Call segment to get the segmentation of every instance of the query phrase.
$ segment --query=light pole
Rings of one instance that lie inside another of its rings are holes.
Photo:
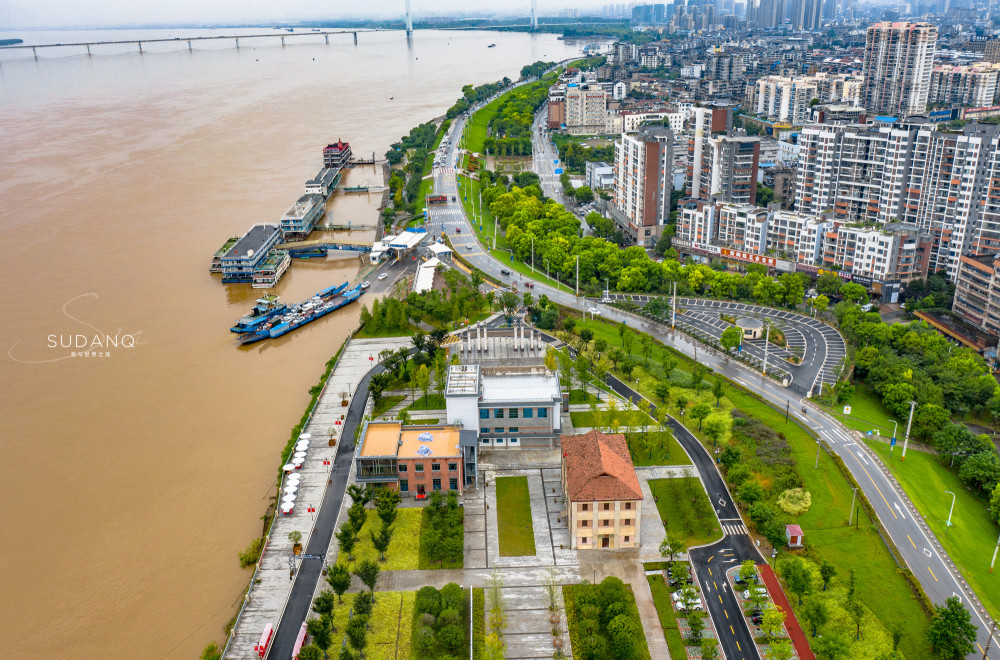
[[[532,236],[531,243],[531,263],[532,273],[534,273],[533,259],[534,249],[534,239]]]
[[[763,361],[762,370],[762,375],[766,375],[766,369],[768,353],[769,337],[770,323],[768,323],[766,328],[765,347],[764,357]]]
[[[908,444],[908,440],[912,423],[913,413],[916,405],[916,401],[910,401],[910,410],[908,422],[904,439],[904,443],[901,456],[901,461],[905,461],[906,450]],[[998,539],[998,543],[1000,543],[1000,539]]]
[[[956,498],[955,493],[945,490],[947,491],[943,491],[948,494],[952,494],[953,498],[949,512],[948,519],[946,523],[946,534],[948,527],[952,526],[951,517],[952,519],[952,514]]]
[[[1000,546],[1000,536],[998,536],[997,544],[996,544],[991,562],[989,571],[992,573],[997,554],[997,551]]]
[[[579,254],[576,257],[576,292],[575,294],[578,299],[579,295]]]
[[[546,257],[545,261],[546,267],[546,279],[549,280],[549,261]]]
[[[818,439],[817,437],[817,452],[815,462],[814,469],[818,469],[818,462],[820,454],[820,450],[821,446],[819,437]]]
[[[852,501],[849,519],[849,527],[853,522],[853,516],[857,487],[852,487]]]

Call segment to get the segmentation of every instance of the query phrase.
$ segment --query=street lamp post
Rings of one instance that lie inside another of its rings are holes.
[[[946,534],[948,527],[952,526],[952,522],[951,522],[953,510],[956,498],[955,493],[945,490],[947,491],[943,491],[948,494],[952,494],[953,498],[949,512],[948,519],[946,523]]]
[[[534,273],[533,257],[534,251],[534,239],[532,236],[531,243],[531,263],[532,273]]]
[[[908,440],[912,423],[913,415],[914,410],[916,405],[916,401],[910,401],[910,410],[908,422],[904,439],[904,443],[901,456],[901,460],[905,461],[905,457],[908,443]],[[997,541],[1000,543],[1000,540]]]
[[[579,295],[579,254],[576,257],[576,292],[575,294],[578,299]]]
[[[817,437],[817,452],[815,462],[814,469],[818,469],[818,461],[819,459],[821,446],[819,437],[818,439]]]
[[[991,562],[989,570],[992,574],[994,565],[997,555],[997,551],[1000,546],[1000,536],[998,536],[997,544],[996,544]]]
[[[894,428],[892,436],[893,440],[894,438],[895,440],[897,428],[897,424],[896,420],[889,419],[888,421],[890,421],[894,424]],[[891,441],[890,446],[890,453],[892,453],[894,448],[894,445]]]

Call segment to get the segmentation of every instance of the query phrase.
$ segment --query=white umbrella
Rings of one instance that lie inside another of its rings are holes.
[[[291,463],[296,468],[294,469],[299,469],[302,465],[304,463],[304,459],[300,458],[294,458]]]
[[[289,484],[283,489],[286,495],[293,495],[297,492],[298,486],[295,484]]]
[[[293,473],[286,476],[286,483],[298,483],[301,478],[301,474]]]
[[[281,509],[283,514],[287,514],[291,513],[294,507],[294,503],[281,503]]]
[[[311,434],[307,433],[304,433],[299,435],[299,440],[307,440],[311,439]]]
[[[296,449],[299,450],[304,450],[308,448],[309,446],[309,441],[307,440],[305,441],[301,441],[296,444]]]
[[[282,503],[294,503],[296,496],[294,493],[288,493],[282,498]]]
[[[295,469],[296,469],[296,466],[291,463],[289,463],[283,466],[283,470],[286,472],[290,472]]]

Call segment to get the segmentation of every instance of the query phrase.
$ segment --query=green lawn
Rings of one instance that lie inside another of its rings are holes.
[[[667,535],[670,539],[682,541],[686,547],[705,545],[721,539],[723,535],[706,493],[698,477],[649,480],[648,482],[661,520],[664,524]]]
[[[812,494],[812,508],[795,521],[803,528],[809,553],[815,558],[826,559],[836,566],[839,578],[844,578],[852,567],[856,571],[858,590],[862,599],[885,629],[899,622],[903,629],[902,651],[911,659],[925,657],[926,633],[929,622],[905,578],[897,572],[897,566],[871,521],[864,515],[858,528],[846,527],[853,489],[826,452],[821,454],[818,469],[813,469],[817,446],[816,441],[805,429],[793,421],[784,422],[784,413],[726,382],[720,411],[737,407],[785,435],[805,488]],[[682,385],[689,385],[694,360],[655,343],[649,369],[638,368],[632,375],[640,381],[635,387],[650,400],[660,404],[651,390],[657,381],[657,369],[662,374],[662,358],[665,354],[678,362],[669,376],[672,384],[669,412],[684,423],[705,445],[711,445],[692,420],[678,416],[676,397],[680,392],[689,398],[689,407],[694,404],[694,396],[715,408],[715,400],[708,389],[697,392]],[[616,324],[604,321],[578,321],[575,328],[587,327],[614,347],[622,347]],[[638,355],[641,349],[637,338],[631,352]],[[706,382],[715,377],[709,373]]]
[[[670,432],[666,430],[660,431],[650,431],[644,435],[642,432],[625,434],[634,466],[691,465],[691,460]]]
[[[475,112],[469,121],[465,130],[465,138],[463,142],[464,148],[477,153],[483,153],[484,149],[484,142],[488,134],[488,125],[495,115],[501,103],[505,99],[506,93]]]
[[[381,397],[378,403],[374,407],[372,416],[377,418],[403,401],[407,397],[404,395],[386,395]]]
[[[428,393],[426,399],[421,393],[411,405],[405,409],[413,411],[441,410],[445,409],[445,401],[443,395],[439,393]]]
[[[592,393],[577,389],[572,389],[569,393],[569,403],[570,405],[595,403],[599,401],[598,397]]]
[[[593,411],[570,412],[571,422],[574,427],[610,428],[616,421],[619,426],[618,432],[623,432],[628,427],[641,429],[644,423],[649,427],[656,427],[656,422],[650,418],[648,414],[637,410],[626,411],[622,410],[615,411],[605,410]]]
[[[371,660],[393,660],[410,657],[412,626],[416,592],[390,592],[376,592],[376,598],[371,616],[369,620],[368,644],[365,650],[365,657]],[[335,629],[339,632],[333,633],[334,647],[331,651],[337,650],[342,639],[348,623],[351,604],[356,596],[356,593],[345,593],[342,598],[343,603],[337,605],[333,612]]]
[[[861,381],[857,381],[855,394],[847,405],[851,405],[851,414],[846,416],[843,412],[845,404],[824,405],[823,408],[847,427],[858,431],[865,432],[878,430],[881,434],[887,437],[892,437],[894,426],[891,421],[893,415],[883,407],[880,397]],[[900,429],[896,432],[902,434],[905,430],[905,420],[898,420]]]
[[[417,570],[419,561],[418,543],[413,540],[419,538],[422,522],[422,508],[400,508],[395,522],[392,527],[393,535],[388,549],[385,555],[387,561],[379,563],[382,570]],[[379,560],[379,554],[372,544],[371,533],[379,530],[382,524],[375,510],[367,510],[368,517],[358,536],[358,540],[352,552],[355,561],[349,562],[345,553],[338,553],[337,562],[353,566],[358,561],[365,559]]]
[[[675,590],[668,586],[662,575],[652,575],[647,577],[657,612],[672,659],[682,659],[687,658],[684,641],[679,630],[676,618],[676,614],[671,604],[670,594]]]
[[[891,455],[887,445],[876,441],[868,444],[886,464],[918,508],[929,526],[993,617],[1000,615],[1000,572],[988,573],[989,561],[996,543],[997,527],[989,518],[987,509],[988,503],[975,492],[967,490],[960,481],[956,472],[940,462],[933,455],[909,449],[905,462],[900,461],[901,450],[898,446]],[[951,528],[946,526],[953,498],[945,490],[956,494]],[[913,539],[918,546],[922,547],[921,539]]]
[[[535,548],[527,477],[500,477],[495,481],[497,508],[499,547],[500,556],[530,556],[535,554]]]
[[[472,660],[485,660],[485,593],[483,588],[479,587],[473,589],[473,653]]]
[[[439,418],[430,418],[426,419],[417,419],[411,420],[411,425],[435,425],[439,424],[440,420]]]

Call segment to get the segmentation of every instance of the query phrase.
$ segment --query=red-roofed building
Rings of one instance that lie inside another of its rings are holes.
[[[343,141],[338,139],[336,143],[330,144],[325,147],[323,151],[324,163],[324,168],[333,168],[340,169],[346,166],[350,161],[352,153],[349,143]]]
[[[571,543],[572,549],[617,548],[634,548],[639,546],[640,512],[643,493],[635,472],[624,434],[606,434],[593,430],[586,434],[562,437],[562,483],[566,496]]]

